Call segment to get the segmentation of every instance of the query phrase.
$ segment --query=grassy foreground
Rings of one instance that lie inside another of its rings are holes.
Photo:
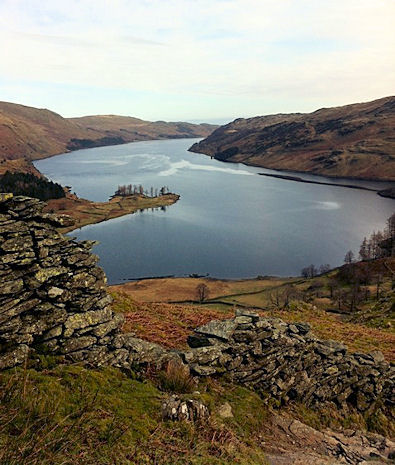
[[[241,387],[230,387],[226,389],[213,385],[199,386],[205,391],[192,396],[204,399],[212,412],[212,417],[203,424],[164,421],[161,417],[161,403],[167,395],[151,382],[133,379],[115,369],[90,370],[77,366],[59,366],[43,370],[31,369],[18,369],[0,374],[0,463],[10,465],[61,465],[75,464],[92,465],[140,465],[144,464],[169,465],[185,464],[208,465],[238,464],[242,465],[265,464],[264,455],[261,449],[259,436],[263,429],[268,409],[257,395]],[[226,400],[232,406],[233,417],[223,420],[215,412]]]
[[[231,465],[266,465],[265,452],[280,440],[283,453],[295,447],[292,438],[283,431],[280,438],[273,437],[275,418],[296,418],[317,430],[350,428],[377,432],[389,436],[394,434],[393,423],[380,409],[366,416],[354,412],[342,413],[329,405],[318,410],[309,409],[300,404],[292,404],[279,410],[253,392],[243,387],[210,379],[196,384],[168,376],[168,372],[135,374],[131,372],[126,374],[114,368],[89,369],[76,365],[57,365],[52,357],[42,357],[38,365],[6,371],[0,374],[0,465]],[[195,423],[163,420],[161,410],[162,402],[174,391],[182,397],[203,401],[209,408],[210,418]],[[185,393],[185,386],[189,386],[193,392]],[[224,415],[224,408],[231,414]]]

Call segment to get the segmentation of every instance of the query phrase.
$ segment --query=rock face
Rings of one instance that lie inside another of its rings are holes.
[[[36,199],[0,194],[0,369],[11,367],[24,362],[30,351],[49,352],[68,360],[83,361],[98,365],[105,364],[129,368],[134,364],[159,363],[172,356],[159,346],[136,338],[131,334],[121,334],[119,327],[123,320],[121,314],[114,314],[110,307],[111,300],[106,291],[106,280],[103,270],[95,265],[99,258],[91,253],[92,241],[78,242],[59,233],[56,227],[69,225],[71,218],[41,213],[45,204]]]
[[[308,114],[281,114],[255,117],[246,119],[240,118],[217,129],[205,139],[193,145],[190,150],[194,152],[204,153],[223,161],[239,162],[271,169],[288,170],[338,177],[373,178],[391,181],[395,180],[395,146],[393,140],[393,130],[395,122],[395,97],[391,96],[370,102],[331,108],[324,108]]]
[[[171,360],[183,360],[196,376],[228,376],[235,382],[247,385],[282,402],[296,398],[310,405],[330,400],[345,408],[350,404],[364,413],[379,401],[389,406],[394,402],[394,371],[379,352],[368,354],[348,354],[345,346],[333,341],[321,341],[311,334],[309,325],[301,323],[287,324],[278,319],[263,318],[246,311],[239,311],[235,318],[223,321],[213,321],[197,329],[189,338],[190,350],[180,353],[168,351],[158,345],[121,332],[122,316],[112,311],[105,285],[106,280],[103,270],[96,266],[97,257],[91,253],[92,241],[78,242],[59,233],[55,227],[65,226],[71,219],[42,213],[44,203],[36,199],[0,194],[0,369],[9,368],[23,363],[31,353],[48,353],[59,356],[61,360],[87,363],[94,366],[109,365],[128,369],[149,365],[161,366]],[[166,413],[170,418],[175,407],[177,416],[187,415],[191,419],[205,414],[194,402],[185,405],[174,398]]]
[[[185,352],[181,355],[194,374],[201,376],[228,376],[232,381],[249,386],[259,392],[267,394],[284,403],[293,398],[312,406],[329,400],[346,409],[350,405],[363,412],[369,409],[379,400],[390,406],[394,401],[394,385],[395,371],[384,359],[380,351],[369,354],[348,354],[345,346],[335,341],[321,341],[311,333],[309,325],[301,323],[288,324],[279,319],[264,318],[247,311],[239,311],[233,320],[213,321],[197,329],[189,339],[191,350]]]

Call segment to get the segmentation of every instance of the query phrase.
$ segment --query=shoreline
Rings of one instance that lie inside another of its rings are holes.
[[[195,150],[191,150],[192,146],[186,150],[190,152],[204,155],[223,163],[240,164],[250,167],[272,170],[272,171],[292,173],[309,175],[318,177],[323,178],[338,179],[342,179],[346,181],[360,181],[382,183],[389,183],[395,185],[395,179],[386,179],[371,177],[344,176],[327,174],[322,174],[310,171],[297,170],[293,169],[277,168],[270,167],[254,163],[248,163],[245,161],[221,160],[217,159],[214,155]]]
[[[278,179],[293,181],[298,182],[312,184],[324,185],[331,186],[348,188],[364,190],[378,193],[382,191],[376,189],[363,186],[348,184],[335,183],[320,181],[315,181],[301,178],[301,177],[286,175],[266,173],[259,173],[257,174],[263,176],[272,177]]]
[[[205,153],[191,150],[192,146],[187,150],[190,152],[204,155],[223,163],[239,164],[250,167],[272,170],[272,171],[301,174],[313,176],[321,178],[327,178],[336,180],[353,181],[383,183],[383,189],[377,189],[372,187],[360,186],[352,184],[345,184],[333,182],[317,181],[305,179],[298,176],[293,176],[288,174],[260,173],[256,173],[260,175],[280,179],[319,185],[326,185],[330,186],[350,188],[374,192],[381,197],[386,198],[395,199],[395,180],[391,180],[365,177],[340,176],[336,175],[319,174],[308,171],[304,171],[266,167],[261,165],[241,161],[225,160],[219,160],[215,158],[215,156]]]
[[[133,195],[124,197],[118,196],[114,196],[107,202],[95,202],[72,195],[67,196],[64,198],[48,200],[44,211],[49,213],[62,214],[69,216],[74,220],[74,224],[63,228],[59,228],[59,231],[65,234],[92,224],[96,224],[151,208],[164,208],[175,204],[180,198],[179,194],[168,193],[158,197],[153,198],[139,195]]]

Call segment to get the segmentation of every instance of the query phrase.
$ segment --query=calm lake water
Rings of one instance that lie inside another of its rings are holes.
[[[256,173],[273,171],[236,164],[223,163],[201,154],[190,153],[186,150],[199,138],[140,142],[122,145],[81,150],[35,162],[39,170],[54,181],[70,186],[79,196],[97,201],[106,201],[121,184],[142,184],[145,188],[167,186],[182,198],[164,211],[145,211],[83,228],[70,233],[80,239],[94,239],[101,242],[95,249],[110,283],[119,283],[125,280],[140,277],[172,275],[181,276],[195,273],[226,278],[254,277],[258,275],[274,275],[287,276],[300,274],[301,268],[312,263],[317,265],[328,263],[333,266],[341,264],[348,249],[358,252],[359,245],[364,236],[384,227],[386,219],[395,211],[395,200],[381,198],[373,192],[337,187],[307,184],[260,176]],[[384,188],[382,183],[352,181],[361,185]]]

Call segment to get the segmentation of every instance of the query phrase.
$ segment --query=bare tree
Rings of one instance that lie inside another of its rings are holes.
[[[209,294],[209,289],[207,285],[203,283],[202,283],[198,285],[197,286],[195,290],[196,296],[196,297],[199,302],[202,302],[208,298]]]
[[[360,259],[363,261],[368,260],[370,257],[368,242],[366,237],[364,237],[363,241],[360,247],[359,254]]]
[[[303,277],[307,278],[311,278],[315,277],[318,273],[317,268],[312,264],[307,267],[303,268],[301,272]]]
[[[351,249],[346,254],[344,260],[344,261],[346,264],[350,264],[353,263],[354,259],[354,254]]]
[[[322,274],[328,273],[331,269],[331,268],[330,264],[322,264],[319,269],[319,273]]]

